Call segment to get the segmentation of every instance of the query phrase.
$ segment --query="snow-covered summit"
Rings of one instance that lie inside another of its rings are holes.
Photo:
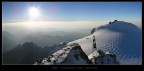
[[[140,32],[140,29],[135,25],[134,24],[122,21],[113,21],[115,22],[111,22],[111,24],[109,24],[102,26],[99,27],[95,30],[106,29],[113,31],[122,32],[122,33],[126,32],[127,33],[133,31]]]

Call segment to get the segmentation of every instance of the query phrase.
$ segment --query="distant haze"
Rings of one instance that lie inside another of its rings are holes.
[[[12,32],[16,31],[23,30],[26,32],[29,31],[27,32],[32,33],[38,31],[44,32],[53,31],[63,31],[67,32],[65,31],[69,32],[82,30],[86,29],[92,29],[92,28],[107,24],[111,21],[26,21],[24,22],[15,22],[3,23],[2,26],[2,30],[4,31],[8,31]],[[140,21],[125,21],[128,22],[132,23],[134,24],[140,28],[142,24],[142,22]],[[19,28],[19,30],[15,30],[17,29]],[[114,21],[113,19],[112,21]],[[122,19],[121,21],[123,21]],[[90,31],[92,30],[88,30]]]
[[[33,42],[37,44],[38,44],[38,46],[42,47],[50,45],[54,45],[63,42],[68,42],[85,37],[89,35],[92,28],[97,27],[103,24],[103,25],[107,23],[107,21],[103,22],[89,21],[36,21],[38,22],[32,21],[29,21],[25,22],[14,22],[4,23],[2,24],[2,28],[3,34],[2,32],[3,38],[3,44],[5,49],[9,48],[11,49],[18,45],[18,44],[22,44],[26,42]],[[7,44],[11,44],[10,46],[6,46]]]

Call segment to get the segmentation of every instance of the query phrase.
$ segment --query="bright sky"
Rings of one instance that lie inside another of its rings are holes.
[[[76,20],[87,21],[85,20],[91,21],[92,19],[92,21],[96,20],[103,21],[107,20],[112,21],[116,19],[119,20],[124,20],[141,21],[142,15],[142,2],[2,2],[2,20],[5,21],[12,21],[10,20],[19,21],[23,21],[31,19],[32,16],[37,16],[36,14],[39,14],[36,12],[31,11],[35,14],[34,15],[33,14],[29,15],[29,8],[33,7],[37,9],[38,9],[40,16],[37,17],[37,19],[46,20],[66,20],[64,21],[71,20]]]

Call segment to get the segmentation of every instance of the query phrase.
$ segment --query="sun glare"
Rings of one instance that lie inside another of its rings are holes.
[[[40,13],[40,10],[36,7],[30,7],[29,10],[29,15],[31,18],[35,18],[39,17]]]

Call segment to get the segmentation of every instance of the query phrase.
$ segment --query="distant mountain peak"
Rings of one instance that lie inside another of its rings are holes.
[[[35,43],[31,42],[26,42],[21,46],[26,47],[38,47]]]

